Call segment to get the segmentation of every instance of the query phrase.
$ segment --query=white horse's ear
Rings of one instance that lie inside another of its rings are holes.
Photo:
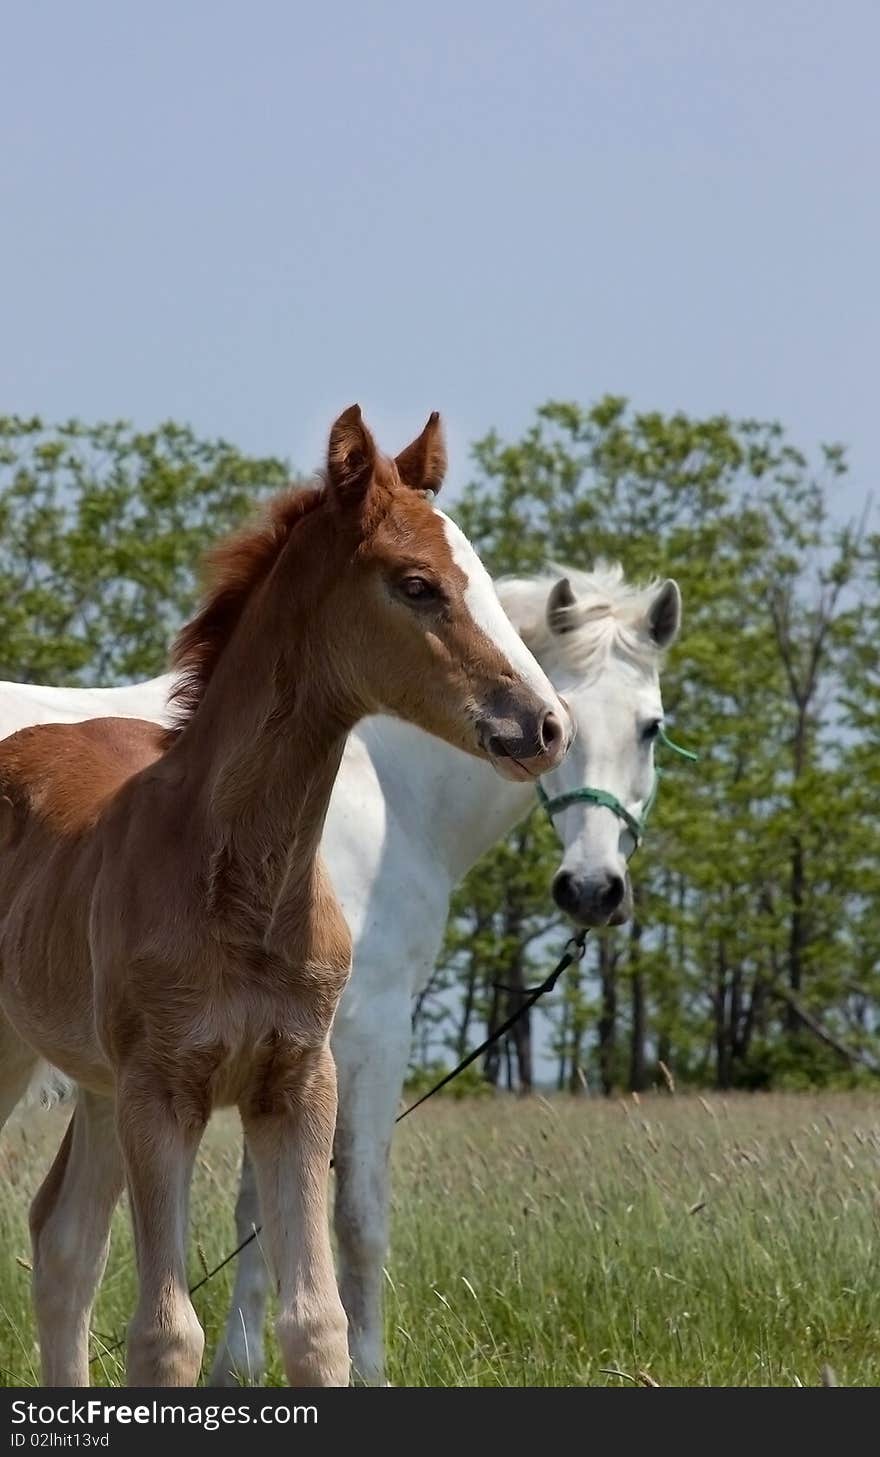
[[[675,580],[667,579],[658,590],[652,601],[647,614],[648,626],[651,638],[658,648],[665,649],[670,646],[677,636],[681,626],[682,602],[680,590]]]
[[[576,606],[577,599],[568,578],[563,577],[555,584],[549,595],[546,608],[548,626],[553,633],[560,634],[570,631],[576,626],[571,609]]]

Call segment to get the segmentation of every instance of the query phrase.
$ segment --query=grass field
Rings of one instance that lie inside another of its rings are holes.
[[[635,1102],[479,1100],[438,1105],[400,1128],[395,1146],[394,1242],[386,1288],[391,1380],[397,1385],[816,1385],[827,1363],[840,1384],[880,1384],[880,1101],[866,1094],[656,1098]],[[30,1310],[26,1206],[55,1146],[63,1118],[36,1112],[8,1126],[0,1150],[0,1377],[5,1385],[37,1383],[39,1369]],[[193,1198],[192,1278],[234,1244],[231,1210],[238,1157],[237,1125],[230,1117],[212,1125],[200,1158]],[[121,1214],[93,1328],[109,1339],[123,1331],[134,1300],[132,1254],[126,1219]],[[228,1269],[195,1297],[211,1348],[216,1340],[230,1286]],[[99,1355],[93,1370],[98,1384],[116,1384],[122,1373],[116,1357]],[[272,1384],[281,1377],[273,1343]]]

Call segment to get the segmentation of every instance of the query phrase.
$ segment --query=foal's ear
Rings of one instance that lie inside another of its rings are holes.
[[[653,642],[661,649],[668,648],[677,636],[681,625],[682,603],[680,590],[675,580],[667,579],[658,590],[652,601],[647,614],[648,628]]]
[[[555,584],[549,595],[546,608],[547,623],[552,633],[561,634],[570,631],[577,625],[571,610],[576,604],[577,599],[568,578],[563,577]]]
[[[377,458],[375,442],[362,417],[360,406],[355,403],[341,414],[332,427],[329,440],[326,474],[329,491],[343,501],[358,499],[365,494],[371,481]]]
[[[445,476],[447,465],[447,455],[443,431],[438,412],[434,411],[430,416],[426,425],[420,435],[396,457],[395,463],[402,482],[413,489],[438,492]]]

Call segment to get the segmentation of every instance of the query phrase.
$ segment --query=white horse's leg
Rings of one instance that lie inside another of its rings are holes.
[[[0,1130],[27,1090],[32,1076],[39,1060],[37,1055],[20,1037],[4,1016],[0,1012]]]
[[[329,1168],[336,1111],[336,1073],[328,1044],[300,1053],[293,1064],[284,1069],[278,1061],[276,1086],[267,1088],[265,1078],[254,1087],[252,1098],[243,1098],[240,1109],[257,1177],[267,1247],[277,1283],[280,1308],[275,1328],[290,1386],[347,1386],[349,1365],[345,1315],[337,1290],[329,1236],[328,1205]]]
[[[89,1382],[88,1334],[91,1309],[109,1251],[111,1218],[123,1186],[122,1160],[115,1129],[114,1101],[81,1090],[61,1148],[32,1205],[30,1219],[33,1256],[33,1291],[40,1342],[44,1386],[87,1386]]]
[[[367,1384],[380,1384],[384,1381],[383,1285],[389,1238],[388,1221],[390,1186],[389,1159],[391,1141],[411,1045],[410,1001],[404,992],[371,1008],[382,1036],[370,1038],[366,1029],[356,1031],[348,1025],[334,1041],[339,1087],[339,1111],[334,1152],[336,1181],[335,1226],[338,1243],[341,1294],[349,1322],[349,1336],[354,1379]]]
[[[260,1237],[251,1240],[237,1257],[232,1302],[222,1341],[215,1357],[209,1380],[210,1386],[260,1385],[264,1372],[264,1330],[270,1277]],[[236,1241],[240,1245],[261,1223],[256,1177],[245,1139],[239,1191],[236,1207]]]

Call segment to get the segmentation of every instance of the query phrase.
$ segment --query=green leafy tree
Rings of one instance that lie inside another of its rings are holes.
[[[683,587],[686,628],[663,677],[666,712],[702,757],[697,772],[676,772],[660,796],[647,845],[634,864],[638,916],[628,932],[600,936],[559,1000],[554,1029],[560,1084],[576,1088],[596,1073],[606,1092],[623,1082],[636,1089],[655,1079],[661,1062],[673,1079],[752,1084],[848,1075],[865,1061],[859,1044],[874,1033],[864,1010],[853,1041],[853,1017],[869,979],[855,949],[854,920],[877,914],[867,896],[847,896],[842,836],[828,835],[832,804],[850,826],[858,818],[865,795],[853,785],[851,766],[865,750],[878,700],[871,634],[859,629],[870,601],[876,624],[877,583],[862,527],[842,524],[835,515],[836,494],[847,464],[839,447],[823,449],[814,463],[792,446],[778,425],[633,412],[621,398],[609,397],[590,408],[555,402],[542,408],[524,438],[510,445],[491,433],[474,448],[479,475],[460,505],[459,519],[496,573],[530,571],[552,560],[588,567],[598,556],[620,560],[631,579],[673,574]],[[526,928],[531,949],[550,920],[549,886],[558,852],[534,823],[515,840],[517,878],[508,890],[503,848],[478,866],[457,896],[446,954],[452,957],[497,888],[493,926]],[[500,959],[515,981],[515,936],[494,942],[482,926],[467,963],[470,981],[489,986]],[[874,672],[875,696],[856,711],[864,676]]]
[[[287,466],[279,460],[249,458],[225,441],[202,441],[188,428],[169,423],[144,433],[122,423],[87,426],[74,421],[54,428],[35,418],[0,417],[0,677],[25,681],[103,685],[158,673],[164,665],[169,640],[192,605],[198,561],[205,547],[241,520],[264,493],[279,489],[288,480]]]

